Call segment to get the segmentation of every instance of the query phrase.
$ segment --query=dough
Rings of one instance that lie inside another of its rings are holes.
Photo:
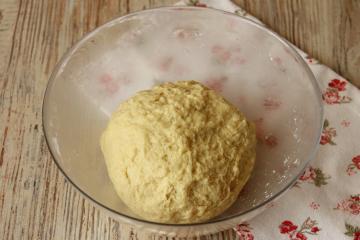
[[[125,204],[136,214],[148,220],[166,223],[193,223],[207,220],[220,214],[233,204],[249,177],[254,166],[256,138],[254,125],[246,120],[242,113],[213,91],[194,81],[179,81],[174,83],[167,83],[157,86],[150,90],[138,92],[135,96],[122,103],[112,117],[101,138],[101,146],[105,159],[109,175],[117,193]]]

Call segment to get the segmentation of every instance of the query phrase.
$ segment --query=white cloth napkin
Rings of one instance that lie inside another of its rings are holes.
[[[309,56],[299,49],[295,48],[308,64],[322,88],[325,113],[324,129],[321,139],[321,146],[316,158],[295,185],[279,200],[263,213],[248,222],[240,224],[235,229],[239,235],[241,240],[266,240],[270,239],[287,240],[332,240],[349,239],[360,240],[360,91],[350,83],[330,69]],[[201,7],[210,7],[225,10],[251,19],[261,24],[259,20],[250,15],[228,0],[189,0],[176,5],[189,5]]]

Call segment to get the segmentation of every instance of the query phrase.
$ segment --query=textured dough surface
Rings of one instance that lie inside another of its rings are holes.
[[[126,205],[136,214],[148,220],[169,223],[191,223],[205,221],[220,214],[233,204],[249,177],[253,168],[255,160],[255,148],[256,142],[254,126],[233,106],[213,91],[194,81],[180,81],[173,83],[167,83],[157,86],[150,90],[138,92],[135,96],[122,103],[113,115],[101,138],[101,146],[105,159],[109,175],[117,193]]]

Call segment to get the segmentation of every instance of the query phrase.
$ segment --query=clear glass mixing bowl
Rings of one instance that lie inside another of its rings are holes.
[[[318,86],[311,71],[302,59],[287,42],[269,30],[249,20],[229,13],[207,8],[177,7],[167,7],[138,12],[112,20],[87,35],[68,51],[53,71],[45,94],[43,108],[43,126],[49,148],[58,167],[72,184],[87,198],[107,210],[114,219],[161,234],[183,236],[196,235],[215,232],[230,228],[260,213],[270,203],[292,186],[316,152],[322,127],[323,110]],[[140,90],[147,89],[164,81],[187,80],[197,80],[214,89],[235,105],[251,120],[256,121],[258,134],[257,161],[251,178],[233,206],[221,215],[204,223],[192,224],[163,224],[147,221],[133,214],[118,198],[108,177],[99,144],[99,138],[107,123],[111,114],[118,104]]]

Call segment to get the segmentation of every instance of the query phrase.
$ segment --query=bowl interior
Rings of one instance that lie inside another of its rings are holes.
[[[50,80],[44,101],[43,118],[46,137],[51,151],[57,163],[64,173],[81,191],[100,204],[121,214],[137,218],[118,198],[108,177],[99,144],[99,138],[107,123],[111,114],[122,101],[130,97],[136,92],[166,81],[185,80],[197,80],[213,89],[239,108],[248,118],[257,124],[258,145],[256,166],[251,178],[235,204],[217,219],[240,214],[265,202],[289,186],[301,172],[316,148],[321,128],[322,109],[316,84],[301,58],[285,43],[272,33],[246,19],[215,10],[198,8],[161,8],[137,13],[111,21],[88,35],[69,52],[55,70]]]

